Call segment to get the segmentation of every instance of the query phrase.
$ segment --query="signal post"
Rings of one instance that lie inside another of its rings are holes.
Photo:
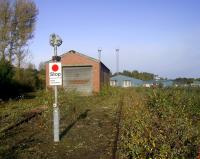
[[[57,47],[58,47],[62,44],[62,40],[61,39],[58,35],[54,34],[51,34],[50,37],[50,45],[54,47],[54,55],[52,58],[53,63],[49,63],[49,85],[54,86],[54,88],[55,94],[54,92],[55,97],[55,101],[53,105],[53,126],[54,138],[54,142],[59,142],[60,140],[59,134],[60,134],[59,128],[60,126],[59,121],[60,123],[60,114],[58,104],[58,86],[61,85],[62,85],[62,66],[60,60],[61,59],[58,55],[57,57]]]

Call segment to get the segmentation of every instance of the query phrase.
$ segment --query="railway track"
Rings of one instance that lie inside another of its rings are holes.
[[[42,114],[47,108],[46,106],[44,106],[37,108],[33,109],[30,111],[26,112],[22,114],[20,120],[16,121],[12,123],[7,126],[4,127],[0,129],[0,133],[5,133],[10,130],[26,122],[27,122],[33,118],[37,116]],[[4,116],[6,117],[10,116],[8,115],[8,114]]]

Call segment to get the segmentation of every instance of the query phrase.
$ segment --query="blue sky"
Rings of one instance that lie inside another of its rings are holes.
[[[37,6],[39,10],[35,32],[35,36],[30,45],[30,51],[32,55],[32,62],[37,65],[42,61],[46,61],[50,59],[53,53],[53,49],[49,44],[49,36],[52,32],[58,34],[63,40],[63,44],[58,48],[58,53],[62,54],[70,50],[75,50],[81,53],[97,58],[97,48],[102,47],[102,61],[109,67],[112,72],[116,72],[116,65],[115,48],[120,47],[120,71],[125,70],[135,70],[154,73],[166,78],[187,77],[200,77],[200,4],[200,0],[49,0],[47,1],[35,0]]]

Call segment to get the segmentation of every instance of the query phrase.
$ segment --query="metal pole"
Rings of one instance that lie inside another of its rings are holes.
[[[100,62],[101,60],[101,51],[103,50],[99,49],[98,50],[98,56]]]
[[[59,142],[60,138],[59,140],[59,124],[60,116],[58,104],[58,88],[56,84],[55,86],[55,103],[53,105],[53,119],[54,135],[54,142]],[[54,46],[54,56],[57,56],[57,46]]]
[[[116,49],[116,70],[118,76],[119,73],[119,49]]]

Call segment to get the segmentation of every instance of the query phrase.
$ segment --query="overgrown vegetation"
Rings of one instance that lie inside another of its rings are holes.
[[[60,135],[61,139],[60,143],[56,144],[53,143],[52,125],[52,114],[53,92],[39,92],[31,99],[22,99],[18,101],[10,101],[2,104],[0,108],[0,116],[6,116],[6,118],[0,118],[1,125],[0,128],[4,127],[20,119],[22,114],[23,114],[29,110],[40,107],[44,105],[47,106],[47,110],[42,115],[37,117],[26,123],[24,123],[13,129],[5,133],[0,134],[0,158],[66,158],[111,158],[112,154],[112,146],[114,138],[115,124],[115,111],[118,101],[117,96],[104,95],[86,96],[81,96],[75,92],[66,93],[61,90],[59,92],[59,103],[61,119],[60,122]]]
[[[37,8],[33,0],[0,0],[0,89],[1,91],[0,96],[0,100],[5,99],[15,98],[20,95],[21,95],[28,91],[33,91],[39,88],[43,88],[45,86],[42,86],[44,82],[40,80],[38,71],[30,63],[28,67],[22,67],[29,51],[28,49],[29,41],[33,38],[33,34],[35,27],[36,19],[38,12]]]
[[[123,121],[121,131],[121,139],[120,150],[122,158],[139,158],[137,159],[146,158],[180,158],[191,159],[196,158],[200,144],[200,106],[199,108],[200,103],[199,90],[197,89],[153,89],[145,91],[145,96],[140,93],[139,94],[134,91],[130,91],[128,95],[124,99],[123,117]]]
[[[154,158],[171,159],[178,158],[193,159],[197,157],[200,144],[200,99],[199,95],[200,89],[196,88],[190,89],[162,89],[158,88],[154,89],[134,88],[125,89],[104,87],[101,93],[91,96],[81,96],[75,92],[66,92],[59,89],[59,104],[61,116],[61,122],[60,131],[61,141],[57,144],[53,144],[52,123],[52,114],[53,92],[40,92],[29,95],[30,99],[24,99],[9,101],[1,104],[0,111],[0,117],[1,129],[23,118],[23,114],[28,112],[33,109],[40,107],[47,106],[46,110],[42,115],[37,117],[26,123],[20,125],[12,130],[0,134],[0,155],[4,158],[22,158],[26,157],[39,158],[67,158],[71,159],[76,158],[114,158],[125,159],[134,158],[143,159],[147,158],[156,159]]]
[[[0,99],[3,100],[14,99],[20,97],[18,96],[23,96],[28,92],[32,92],[38,90],[44,89],[45,85],[45,71],[44,69],[40,69],[39,71],[31,64],[26,68],[22,68],[18,70],[17,68],[10,64],[11,63],[6,60],[2,60],[1,58],[0,63],[0,91],[1,89],[0,95]],[[15,76],[18,76],[18,72],[20,76],[19,78]]]

